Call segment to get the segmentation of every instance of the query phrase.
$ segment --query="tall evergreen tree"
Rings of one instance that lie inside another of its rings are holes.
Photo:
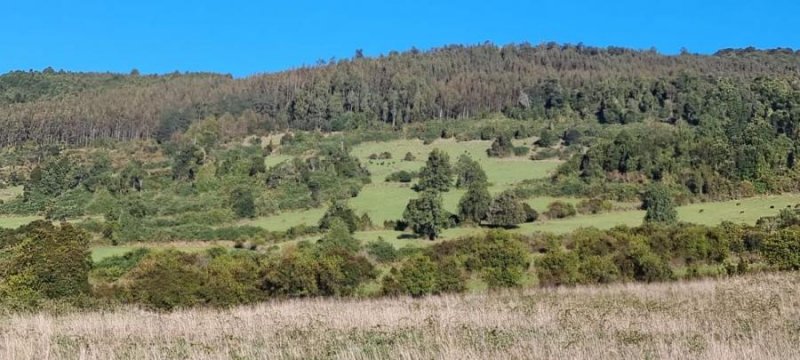
[[[443,192],[448,191],[452,183],[453,172],[448,153],[435,148],[429,155],[425,166],[420,170],[419,177],[419,181],[416,187],[417,191],[425,191],[429,190]]]

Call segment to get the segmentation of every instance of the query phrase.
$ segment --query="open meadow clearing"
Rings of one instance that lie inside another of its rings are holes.
[[[424,359],[551,358],[590,359],[648,358],[739,359],[787,359],[800,357],[800,276],[797,272],[663,284],[636,284],[516,291],[474,295],[450,295],[418,299],[390,298],[369,300],[321,299],[278,301],[224,310],[205,309],[185,310],[163,314],[128,308],[104,312],[88,312],[62,315],[22,314],[0,316],[0,358],[26,360],[51,358],[70,359],[245,359],[268,358],[278,359],[321,358],[357,359],[380,358]]]

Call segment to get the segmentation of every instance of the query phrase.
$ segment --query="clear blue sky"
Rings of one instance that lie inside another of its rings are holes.
[[[490,41],[498,44],[528,42],[536,44],[547,41],[604,46],[615,45],[637,48],[656,48],[663,53],[677,53],[683,46],[692,52],[709,53],[721,48],[754,46],[760,48],[783,47],[800,48],[800,1],[739,0],[721,1],[684,0],[528,1],[495,0],[491,1],[279,1],[235,0],[219,1],[197,0],[192,1],[144,0],[133,1],[99,0],[66,1],[6,0],[0,11],[0,74],[12,70],[42,69],[48,66],[64,70],[129,72],[134,67],[145,73],[161,73],[173,71],[209,71],[231,73],[237,76],[280,70],[314,63],[317,59],[348,58],[360,47],[368,56],[415,47],[422,49],[456,43],[472,44]]]

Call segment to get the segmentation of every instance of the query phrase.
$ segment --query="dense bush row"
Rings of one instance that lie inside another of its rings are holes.
[[[764,218],[755,226],[726,223],[713,227],[698,225],[653,223],[634,228],[620,227],[608,230],[582,229],[565,235],[542,234],[519,236],[493,229],[482,235],[439,243],[427,248],[395,248],[391,243],[381,240],[363,245],[351,235],[347,222],[331,211],[327,232],[321,239],[257,251],[238,249],[212,248],[200,253],[187,253],[174,250],[137,250],[121,256],[111,257],[92,265],[86,233],[67,223],[57,226],[41,220],[15,230],[0,230],[0,307],[10,309],[32,309],[55,303],[89,306],[104,304],[130,303],[163,310],[193,306],[229,306],[277,298],[319,296],[425,295],[465,291],[475,280],[493,288],[519,287],[537,283],[542,286],[606,283],[625,281],[664,281],[679,278],[731,275],[755,271],[800,269],[800,213],[785,208],[777,217]]]

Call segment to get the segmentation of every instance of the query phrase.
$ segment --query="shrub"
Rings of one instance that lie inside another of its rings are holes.
[[[397,251],[393,245],[382,238],[379,238],[377,241],[369,242],[366,246],[367,253],[374,258],[377,262],[382,263],[389,263],[397,260],[399,256]]]
[[[343,201],[335,201],[327,210],[326,212],[320,220],[318,225],[321,230],[327,230],[331,228],[332,223],[335,218],[341,219],[347,226],[350,232],[352,233],[358,230],[359,220],[354,211]]]
[[[600,283],[604,284],[616,282],[620,279],[620,271],[610,256],[601,256],[593,255],[584,259],[579,266],[579,270],[581,274],[581,279],[587,283]]]
[[[505,191],[497,196],[492,202],[487,212],[486,222],[494,226],[507,227],[512,227],[524,222],[526,219],[526,213],[522,204],[513,191]]]
[[[360,242],[352,236],[346,223],[339,218],[334,218],[331,222],[329,231],[323,238],[319,240],[319,247],[324,251],[336,251],[355,252],[360,249]]]
[[[262,280],[262,287],[268,294],[276,296],[300,297],[315,296],[343,296],[352,295],[361,284],[378,277],[374,267],[365,257],[356,255],[343,247],[318,247],[307,245],[302,245],[295,249],[290,248],[282,253],[279,258],[269,262],[266,266]]]
[[[90,287],[88,277],[91,265],[88,235],[84,232],[68,223],[64,223],[57,227],[46,221],[35,221],[16,230],[0,234],[0,280],[0,285],[4,285],[6,289],[13,288],[23,293],[31,294],[35,293],[46,299],[73,297],[89,293]]]
[[[513,152],[515,156],[525,156],[530,152],[530,148],[523,146],[517,146],[513,147]]]
[[[387,176],[385,180],[387,182],[395,182],[408,183],[412,182],[415,177],[417,177],[416,173],[404,170],[399,170],[401,171],[394,172]]]
[[[536,270],[540,285],[545,286],[574,285],[584,282],[580,270],[580,261],[578,255],[573,252],[567,252],[559,248],[543,255],[536,263]]]
[[[202,304],[201,293],[204,281],[204,277],[199,266],[200,258],[199,254],[190,254],[172,250],[149,253],[124,277],[126,300],[141,304],[152,309],[169,310]]]
[[[531,207],[528,203],[522,203],[522,204],[525,215],[525,221],[526,223],[530,223],[535,222],[538,218],[539,215],[537,211]]]
[[[673,275],[670,267],[666,260],[656,254],[642,241],[635,240],[616,255],[615,262],[620,270],[620,273],[627,278],[647,282],[662,281],[671,279]]]
[[[796,270],[800,269],[800,230],[794,228],[781,230],[767,237],[761,245],[761,253],[770,265],[774,266],[782,270]]]
[[[117,280],[137,265],[144,257],[150,253],[150,250],[143,248],[139,248],[121,255],[109,257],[95,263],[91,272],[93,278],[108,282],[112,282]]]
[[[407,152],[404,157],[403,160],[406,161],[415,161],[416,159],[416,158],[411,152]]]
[[[382,288],[383,293],[389,295],[410,295],[416,297],[427,295],[462,291],[465,287],[465,278],[453,261],[443,261],[438,264],[425,255],[418,254],[405,261],[399,269],[393,268],[383,281]]]
[[[548,218],[555,219],[559,219],[568,217],[575,216],[577,212],[575,208],[572,204],[560,201],[556,201],[549,204],[545,213]]]
[[[559,140],[559,139],[555,132],[550,130],[546,129],[539,134],[538,140],[536,140],[535,145],[542,147],[549,147],[555,145]]]
[[[646,222],[650,222],[670,224],[677,222],[677,213],[673,202],[667,188],[659,184],[652,184],[647,190],[644,195],[642,207],[647,211],[644,220]]]
[[[596,214],[611,211],[613,207],[611,201],[594,198],[590,199],[581,200],[577,205],[577,209],[578,213],[585,214]]]
[[[511,140],[509,136],[505,135],[499,135],[494,141],[489,149],[487,149],[487,155],[491,157],[507,157],[511,155],[513,151],[513,145]]]

